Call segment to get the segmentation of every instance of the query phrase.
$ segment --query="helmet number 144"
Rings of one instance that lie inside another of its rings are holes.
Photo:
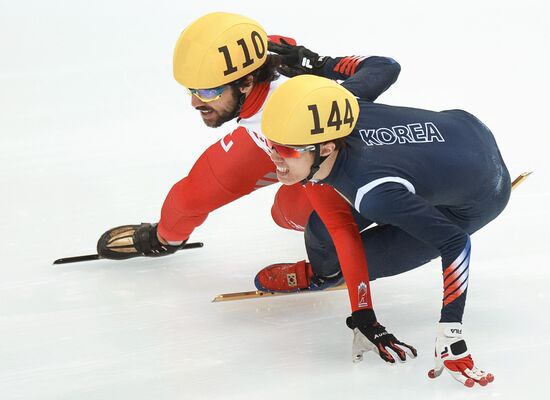
[[[353,126],[354,118],[352,108],[350,102],[346,97],[345,102],[345,111],[343,121],[341,118],[341,113],[337,101],[332,101],[332,105],[330,114],[327,122],[325,127],[335,127],[336,130],[340,130],[341,124],[347,124],[351,127]],[[308,105],[308,110],[312,111],[313,123],[314,128],[310,132],[312,135],[324,133],[324,128],[320,124],[320,120],[318,107],[316,104]]]

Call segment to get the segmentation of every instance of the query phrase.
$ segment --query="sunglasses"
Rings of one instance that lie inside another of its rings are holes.
[[[187,88],[189,95],[194,95],[198,98],[203,102],[206,103],[214,101],[220,98],[228,86],[229,85],[224,85],[219,87],[207,89],[193,89]]]
[[[291,146],[287,146],[279,144],[274,143],[266,139],[266,142],[269,148],[275,150],[281,157],[286,158],[299,158],[303,153],[308,152],[315,151],[315,145],[297,146],[298,147]]]

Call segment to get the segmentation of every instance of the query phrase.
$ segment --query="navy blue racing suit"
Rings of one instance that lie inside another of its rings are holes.
[[[439,256],[442,260],[444,290],[441,322],[461,322],[467,293],[471,243],[470,235],[490,222],[506,207],[511,191],[510,177],[491,131],[473,115],[461,110],[450,110],[439,112],[378,104],[359,98],[360,112],[355,129],[346,139],[346,146],[340,149],[330,175],[317,184],[330,184],[348,200],[355,210],[355,219],[360,229],[371,280],[399,274],[418,267]],[[305,233],[306,249],[315,274],[322,276],[330,276],[338,273],[340,269],[335,249],[329,234],[317,215],[313,213],[309,218]]]

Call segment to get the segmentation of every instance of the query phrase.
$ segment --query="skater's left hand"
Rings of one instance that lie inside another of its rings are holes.
[[[351,318],[349,316],[346,321],[347,326],[354,331],[354,336],[352,350],[352,358],[353,362],[358,362],[362,361],[364,352],[370,351],[374,351],[385,361],[391,363],[395,363],[395,354],[400,362],[405,362],[408,354],[409,358],[414,358],[418,355],[415,348],[396,339],[394,335],[387,332],[384,326],[380,325],[377,321],[373,309],[353,311]]]
[[[435,368],[430,370],[428,374],[430,378],[435,378],[439,376],[445,368],[451,376],[458,381],[468,387],[472,387],[477,383],[482,386],[486,386],[489,383],[493,382],[495,376],[477,368],[468,350],[465,342],[462,336],[462,323],[439,323],[435,347]]]

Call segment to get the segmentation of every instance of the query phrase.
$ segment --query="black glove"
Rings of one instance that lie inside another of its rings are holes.
[[[328,58],[329,57],[323,57],[316,53],[302,46],[293,46],[281,38],[280,40],[281,44],[279,44],[272,42],[268,42],[268,50],[279,55],[281,59],[281,64],[277,70],[284,75],[290,77],[303,74],[312,74],[322,76],[322,69]]]
[[[415,348],[396,339],[394,335],[387,332],[385,328],[376,321],[376,317],[372,309],[353,311],[351,318],[349,316],[346,321],[347,326],[354,331],[354,338],[352,350],[353,354],[353,361],[358,362],[362,360],[364,352],[372,350],[378,353],[383,360],[390,363],[395,363],[395,359],[388,350],[392,350],[399,358],[400,362],[406,362],[406,353],[412,358],[417,357],[417,352]]]
[[[163,244],[158,240],[157,233],[157,224],[143,223],[139,225],[129,225],[113,228],[104,233],[100,238],[97,244],[97,252],[103,258],[119,260],[132,258],[140,256],[157,257],[172,254],[181,249],[186,241],[179,245],[175,246]]]

